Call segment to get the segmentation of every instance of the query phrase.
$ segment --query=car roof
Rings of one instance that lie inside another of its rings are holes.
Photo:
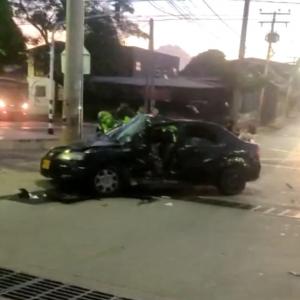
[[[214,127],[223,128],[223,126],[213,122],[202,120],[186,119],[182,118],[176,119],[178,118],[170,118],[162,116],[154,116],[156,117],[150,116],[153,123],[155,125],[181,124],[198,125],[206,125]]]

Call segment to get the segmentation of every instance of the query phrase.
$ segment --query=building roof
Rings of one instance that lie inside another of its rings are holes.
[[[295,64],[283,63],[274,61],[270,61],[269,66],[268,77],[269,83],[283,90],[287,88],[289,84],[289,80],[290,76],[295,69]],[[263,59],[253,58],[246,58],[242,60],[236,60],[230,61],[234,68],[238,70],[242,70],[245,71],[258,73],[262,75],[264,73],[266,62],[267,61]]]
[[[215,78],[194,78],[178,77],[173,78],[154,78],[154,85],[157,87],[176,88],[199,89],[222,89],[227,88],[222,81]],[[142,87],[147,85],[147,81],[146,78],[134,77],[114,77],[98,76],[94,76],[90,78],[92,83],[105,83],[126,85]]]

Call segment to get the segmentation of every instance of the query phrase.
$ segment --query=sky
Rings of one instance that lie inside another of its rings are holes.
[[[239,0],[205,0],[220,17],[224,21],[220,21],[214,14],[205,4],[203,0],[172,0],[176,5],[185,15],[198,20],[177,20],[161,21],[161,19],[170,19],[174,18],[169,14],[180,15],[172,6],[168,0],[157,1],[153,0],[148,3],[144,1],[134,2],[135,16],[143,16],[144,20],[139,22],[142,29],[148,32],[149,28],[145,20],[151,16],[158,21],[155,22],[155,47],[157,48],[163,45],[170,44],[179,46],[192,56],[209,49],[218,49],[224,52],[228,59],[234,59],[238,57],[244,2]],[[277,17],[277,21],[286,21],[290,22],[287,27],[285,24],[276,24],[275,31],[280,34],[280,41],[273,45],[274,55],[272,59],[285,62],[293,62],[296,58],[300,57],[300,36],[298,31],[300,30],[300,0],[271,0],[276,3],[269,2],[270,0],[251,0],[248,29],[246,57],[254,57],[265,58],[267,53],[267,43],[264,36],[270,31],[270,24],[265,24],[261,27],[260,21],[272,21],[272,15],[260,15],[260,9],[264,12],[272,13],[279,10],[282,13],[288,13],[290,9],[290,15],[282,15]],[[131,38],[127,40],[127,45],[135,45],[147,47],[147,41]],[[290,2],[295,4],[281,3],[279,2]]]
[[[165,45],[177,45],[184,49],[190,56],[194,56],[201,52],[211,49],[218,49],[224,52],[227,59],[234,59],[238,57],[244,1],[242,0],[134,0],[135,13],[130,18],[139,24],[141,29],[148,33],[149,30],[148,19],[153,17],[155,21],[155,48]],[[272,59],[284,62],[294,62],[300,55],[300,40],[299,36],[300,24],[300,0],[251,0],[248,29],[247,42],[246,57],[252,57],[265,58],[267,53],[267,43],[264,36],[270,31],[270,24],[265,24],[261,27],[260,21],[271,21],[273,15],[261,15],[260,11],[271,13],[275,11],[283,13],[288,13],[290,9],[290,15],[277,16],[277,21],[289,21],[288,27],[284,24],[276,24],[275,31],[280,34],[280,41],[273,45],[274,55]],[[133,45],[147,48],[148,41],[131,37],[126,40],[126,45]],[[180,20],[179,13],[172,5],[172,1],[180,11],[185,16],[185,20]],[[24,25],[23,30],[27,33],[33,33],[32,28]],[[222,21],[205,5],[205,1],[222,20]]]

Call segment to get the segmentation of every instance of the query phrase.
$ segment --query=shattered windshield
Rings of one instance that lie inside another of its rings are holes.
[[[107,134],[107,136],[111,139],[120,143],[123,143],[130,142],[135,135],[140,133],[144,130],[145,124],[148,118],[145,114],[139,114],[134,118],[127,124],[114,129]]]

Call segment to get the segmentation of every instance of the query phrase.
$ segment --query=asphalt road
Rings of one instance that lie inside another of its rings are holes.
[[[216,299],[234,300],[271,299],[299,299],[300,289],[299,278],[288,272],[300,273],[300,198],[300,121],[293,120],[290,125],[281,130],[262,130],[257,138],[260,143],[263,167],[261,180],[248,185],[244,194],[234,197],[220,197],[212,190],[202,189],[185,191],[172,196],[166,191],[149,204],[136,197],[81,201],[70,204],[64,204],[54,201],[22,201],[13,196],[18,188],[24,187],[34,192],[49,188],[49,184],[37,174],[39,152],[21,152],[17,150],[9,153],[0,152],[0,266],[109,293],[138,300],[163,299],[183,300]]]

